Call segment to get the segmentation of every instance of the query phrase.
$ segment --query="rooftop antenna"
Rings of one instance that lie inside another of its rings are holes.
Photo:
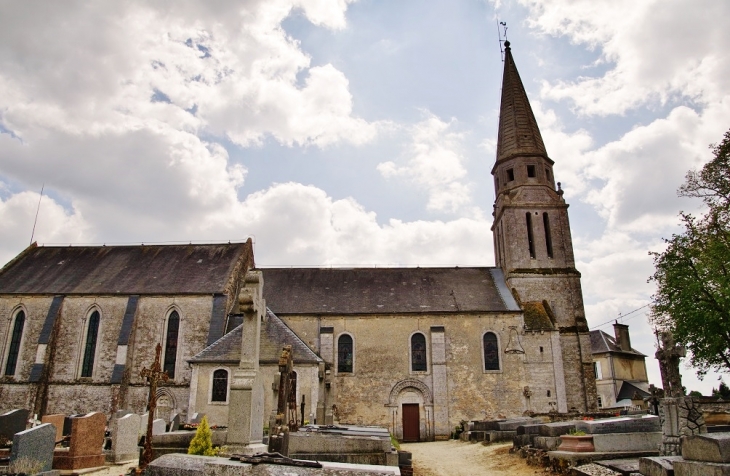
[[[502,21],[498,21],[497,29],[498,33],[498,39],[500,48],[501,58],[504,63],[504,53],[503,44],[507,39],[507,30],[508,28],[506,22]]]
[[[34,234],[37,222],[39,211],[42,198],[44,189],[44,183],[43,183],[39,198],[39,200],[35,217],[31,236],[30,243],[32,246],[34,235]]]

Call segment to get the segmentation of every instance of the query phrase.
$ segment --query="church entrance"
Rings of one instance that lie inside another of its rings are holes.
[[[419,404],[407,404],[403,403],[402,408],[403,442],[416,442],[420,441],[420,421]]]

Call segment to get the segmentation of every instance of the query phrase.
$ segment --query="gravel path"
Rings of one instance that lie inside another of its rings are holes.
[[[401,444],[401,449],[413,453],[414,476],[472,476],[476,475],[499,476],[533,476],[537,474],[544,474],[542,468],[528,466],[525,460],[514,454],[508,454],[513,443],[496,444],[487,446],[477,443],[467,443],[454,440],[432,442]]]

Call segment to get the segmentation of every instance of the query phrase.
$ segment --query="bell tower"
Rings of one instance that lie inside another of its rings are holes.
[[[552,355],[562,355],[562,363],[553,363],[562,369],[556,376],[557,392],[564,392],[565,397],[559,411],[574,409],[581,411],[594,410],[597,404],[595,381],[593,373],[589,330],[586,321],[579,273],[575,267],[567,204],[559,183],[556,189],[553,171],[554,161],[549,158],[537,124],[511,52],[510,43],[506,41],[496,161],[491,172],[494,178],[495,194],[493,233],[496,265],[503,270],[507,286],[521,305],[532,303],[542,307],[550,317],[560,337],[554,341],[561,349]]]

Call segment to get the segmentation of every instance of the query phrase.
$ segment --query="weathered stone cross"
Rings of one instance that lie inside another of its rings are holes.
[[[157,399],[157,385],[159,381],[166,382],[169,378],[166,372],[161,370],[160,362],[161,350],[162,348],[159,342],[156,347],[156,355],[155,360],[151,368],[143,368],[141,372],[141,377],[146,378],[150,387],[148,405],[148,416],[147,429],[144,446],[143,454],[140,463],[139,469],[143,471],[153,458],[152,441],[152,431]]]

